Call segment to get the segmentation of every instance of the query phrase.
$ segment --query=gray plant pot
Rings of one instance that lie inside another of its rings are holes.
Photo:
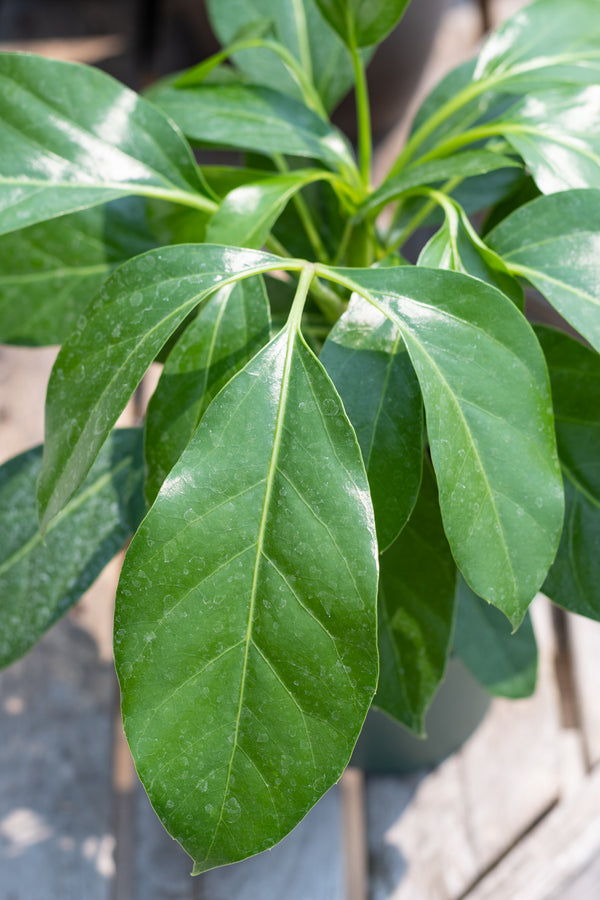
[[[426,716],[427,739],[419,739],[384,713],[376,709],[370,710],[351,759],[351,765],[356,766],[371,774],[405,774],[421,768],[429,768],[440,762],[461,746],[482,721],[490,705],[490,697],[456,658],[450,658],[445,678]]]

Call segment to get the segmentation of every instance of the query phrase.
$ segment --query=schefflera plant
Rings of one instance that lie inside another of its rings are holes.
[[[372,702],[417,734],[453,650],[492,693],[518,697],[533,690],[537,655],[527,607],[540,588],[565,608],[600,619],[600,11],[597,0],[536,0],[488,38],[478,58],[450,73],[422,104],[405,147],[378,188],[371,185],[371,138],[365,66],[376,44],[401,20],[407,0],[253,0],[208,0],[211,19],[225,50],[139,97],[99,71],[24,54],[0,54],[0,328],[4,342],[31,345],[63,343],[48,385],[45,448],[35,448],[0,468],[1,562],[0,660],[5,665],[20,657],[79,596],[133,531],[120,581],[115,612],[115,654],[125,727],[140,778],[165,826],[193,858],[195,873],[246,857],[280,840],[342,773]],[[114,424],[151,363],[165,364],[142,429],[114,430]],[[537,288],[576,333],[530,327],[524,314],[523,283]],[[357,94],[358,154],[332,124],[328,115],[351,85]],[[241,150],[240,166],[198,164],[191,147]],[[434,229],[415,265],[400,256],[407,240],[424,223]]]

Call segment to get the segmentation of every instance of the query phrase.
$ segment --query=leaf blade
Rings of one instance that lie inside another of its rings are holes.
[[[196,861],[195,872],[250,855],[283,836],[343,769],[366,713],[377,680],[375,655],[376,547],[365,476],[356,443],[328,377],[289,325],[231,381],[209,408],[187,450],[169,478],[128,552],[117,600],[115,652],[122,690],[125,726],[140,775],[167,828]],[[173,576],[168,586],[152,586],[155,568],[168,551]],[[177,748],[190,746],[201,738],[201,750],[186,756],[189,765],[176,766]],[[233,590],[226,578],[234,578],[236,603],[212,602]],[[213,722],[208,733],[197,712],[205,707]],[[202,564],[190,559],[189,546],[201,548]],[[202,810],[189,789],[201,784]],[[164,652],[173,660],[165,673],[160,660]],[[174,755],[164,757],[155,738]],[[317,456],[324,477],[315,479]],[[214,699],[222,698],[215,718]],[[350,539],[349,521],[357,527]],[[346,628],[350,613],[355,626]],[[141,588],[144,601],[135,602]],[[359,562],[350,569],[351,555]],[[332,689],[323,691],[323,679]]]
[[[141,437],[139,429],[123,429],[113,432],[90,473],[80,494],[75,497],[49,529],[44,542],[39,533],[35,505],[35,487],[41,464],[42,447],[37,447],[11,460],[0,468],[0,519],[3,537],[0,559],[0,591],[2,598],[2,621],[0,625],[0,666],[6,666],[22,656],[82,595],[135,530],[143,512]]]

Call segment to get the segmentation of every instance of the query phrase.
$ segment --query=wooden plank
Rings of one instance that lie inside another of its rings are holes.
[[[558,806],[486,877],[467,895],[468,900],[566,900],[596,899],[600,894],[600,770],[596,770],[577,793]]]
[[[539,684],[534,697],[520,702],[496,700],[484,722],[461,750],[428,775],[415,775],[408,779],[369,779],[367,791],[367,815],[374,900],[456,900],[556,802],[560,788],[560,726],[555,682],[553,676],[553,644],[548,609],[542,600],[534,610],[541,653]]]
[[[112,737],[110,719],[114,690],[114,672],[111,663],[100,661],[95,641],[71,619],[65,618],[22,660],[0,675],[0,857],[2,896],[14,900],[82,900],[109,900],[114,869],[111,824],[110,758]]]
[[[587,763],[593,767],[600,763],[600,705],[597,700],[600,695],[600,623],[570,613],[567,618],[571,647],[571,657],[576,690],[578,710],[582,729]]]
[[[204,900],[286,900],[345,900],[345,891],[342,852],[342,832],[340,794],[338,786],[334,786],[307,815],[294,831],[273,848],[243,862],[208,872],[198,878],[200,884],[199,899]]]

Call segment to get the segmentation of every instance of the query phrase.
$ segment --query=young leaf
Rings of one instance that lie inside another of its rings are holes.
[[[258,249],[263,245],[274,223],[290,199],[306,185],[328,177],[328,173],[321,170],[301,170],[284,174],[275,175],[238,187],[226,196],[211,221],[207,233],[207,241],[214,243],[221,243]]]
[[[128,551],[118,592],[115,623],[115,658],[121,686],[124,723],[138,772],[166,828],[194,858],[196,873],[255,854],[281,839],[340,775],[350,756],[374,692],[377,678],[376,625],[377,551],[366,477],[355,438],[336,390],[293,326],[289,325],[224,388],[206,412],[195,435],[169,477]]]
[[[367,47],[378,43],[398,24],[410,0],[370,0],[366,3],[362,0],[315,0],[323,16],[341,37],[348,46]]]
[[[449,200],[444,200],[445,221],[442,227],[432,237],[420,253],[418,265],[434,268],[447,269],[471,275],[499,289],[505,294],[522,310],[524,305],[523,291],[519,284],[511,275],[502,259],[481,240],[473,228],[463,210]]]
[[[152,251],[126,263],[109,278],[61,349],[50,377],[46,405],[46,439],[43,464],[38,487],[38,503],[43,527],[50,521],[80,486],[99,450],[146,370],[171,335],[199,303],[220,287],[254,274],[281,267],[281,259],[265,254],[210,245],[182,245]]]
[[[541,327],[536,330],[546,356],[550,374],[555,412],[558,445],[565,486],[566,504],[565,525],[556,559],[542,589],[556,603],[572,611],[600,621],[600,456],[600,359],[597,354],[563,333]]]
[[[270,322],[268,298],[261,278],[250,278],[221,289],[209,298],[194,321],[190,324],[169,355],[156,389],[149,403],[146,420],[145,453],[147,466],[146,497],[152,503],[163,481],[187,445],[209,403],[229,380],[269,339]]]
[[[200,143],[270,154],[276,153],[318,159],[333,169],[354,167],[352,152],[342,133],[321,118],[307,107],[293,98],[266,87],[233,84],[229,85],[207,85],[186,89],[160,85],[150,91],[148,97],[176,122],[188,138]]]
[[[486,241],[504,260],[515,273],[524,277],[536,287],[574,328],[579,331],[600,352],[600,190],[577,190],[540,197],[519,208],[502,222],[487,236]]]
[[[397,174],[384,180],[382,184],[366,198],[360,208],[364,212],[379,208],[396,199],[405,191],[424,185],[432,185],[455,178],[464,179],[508,168],[521,168],[521,164],[508,156],[486,149],[467,150],[449,157],[422,163],[416,163]]]
[[[208,0],[207,4],[212,26],[223,45],[229,45],[236,37],[240,27],[266,19],[270,20],[277,38],[291,53],[312,80],[327,110],[331,110],[350,88],[353,81],[353,70],[348,50],[337,34],[324,21],[313,0],[248,0],[242,5],[236,0]],[[235,55],[235,63],[248,76],[252,83],[268,86],[277,85],[278,89],[299,98],[298,86],[281,59],[272,53],[247,50]]]
[[[506,137],[526,162],[538,186],[543,193],[552,193],[572,188],[600,188],[600,85],[592,85],[580,91],[569,89],[549,91],[516,104],[493,126]]]
[[[423,467],[423,479],[417,503],[408,523],[397,540],[381,557],[378,640],[380,668],[379,684],[373,703],[417,734],[424,736],[424,722],[425,714],[443,676],[450,645],[454,620],[456,569],[443,529],[434,476],[429,464]]]
[[[35,501],[35,485],[41,467],[42,447],[37,447],[14,458],[0,467],[0,525],[2,537],[0,556],[0,595],[2,599],[2,615],[0,619],[0,666],[6,666],[24,654],[83,594],[135,530],[143,514],[141,433],[138,429],[114,430],[99,456],[82,488],[49,527],[44,540],[39,533]]]
[[[213,206],[206,194],[188,145],[161,112],[104,73],[88,67],[21,53],[0,53],[0,233],[21,229],[31,224],[106,202],[116,197],[132,194],[163,197],[206,208]]]
[[[150,249],[157,244],[146,226],[145,201],[131,197],[62,217],[2,236],[0,240],[0,340],[5,343],[42,345],[59,344],[64,340],[112,269],[126,260]]]
[[[510,624],[500,611],[477,596],[462,578],[458,578],[456,623],[454,637],[454,651],[470,672],[491,695],[515,699],[526,698],[534,692],[536,683],[538,658],[536,640],[529,612],[514,635]]]
[[[530,602],[543,581],[554,556],[562,525],[563,495],[556,450],[547,372],[539,345],[523,316],[506,297],[486,284],[458,273],[405,267],[395,269],[335,270],[319,266],[316,270],[363,294],[393,321],[400,330],[420,382],[433,462],[437,475],[444,526],[455,558],[468,583],[478,594],[503,609],[515,626],[520,623]]]
[[[355,295],[351,300],[348,308],[331,331],[319,358],[334,382],[355,430],[366,467],[375,514],[379,548],[382,552],[395,540],[410,516],[419,490],[422,462],[423,420],[421,396],[417,379],[400,332],[383,314]]]

